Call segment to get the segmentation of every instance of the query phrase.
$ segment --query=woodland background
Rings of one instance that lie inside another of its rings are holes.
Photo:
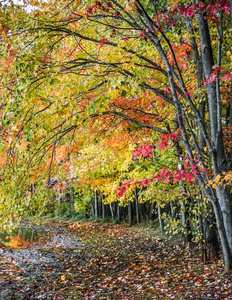
[[[226,271],[232,271],[232,226],[231,185],[232,181],[231,150],[232,121],[231,72],[232,48],[231,1],[175,1],[131,0],[93,1],[79,0],[69,1],[45,1],[26,1],[19,5],[12,1],[1,1],[0,22],[1,43],[0,74],[1,81],[0,164],[1,177],[0,190],[0,219],[3,227],[12,224],[22,217],[37,215],[74,217],[78,220],[91,215],[95,218],[111,219],[115,222],[125,221],[131,224],[150,219],[159,221],[160,230],[172,235],[181,234],[187,243],[200,243],[203,260],[218,257],[222,251]]]

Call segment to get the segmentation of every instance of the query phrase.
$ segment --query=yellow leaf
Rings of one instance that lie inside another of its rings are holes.
[[[222,176],[218,174],[214,180],[215,182],[219,182],[219,181],[221,177]]]
[[[208,182],[211,186],[213,183],[213,181],[211,180]]]
[[[12,126],[11,130],[14,132],[19,132],[19,131],[21,127],[20,123],[18,122],[13,126]]]
[[[216,189],[217,187],[218,186],[214,183],[212,186],[213,189]]]

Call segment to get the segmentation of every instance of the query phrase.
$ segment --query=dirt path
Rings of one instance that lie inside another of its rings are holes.
[[[118,225],[92,223],[80,224],[76,223],[71,228],[67,222],[46,222],[43,226],[57,225],[55,233],[43,246],[35,246],[30,249],[19,250],[5,253],[5,257],[11,261],[19,269],[14,274],[14,278],[5,280],[0,282],[0,299],[54,299],[164,299],[228,299],[232,299],[232,283],[231,276],[222,274],[221,261],[205,265],[201,263],[197,251],[188,251],[180,244],[174,244],[163,239],[148,236],[144,229],[135,227],[129,228]]]

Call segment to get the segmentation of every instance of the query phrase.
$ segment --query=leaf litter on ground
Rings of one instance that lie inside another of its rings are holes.
[[[0,282],[1,299],[58,299],[168,299],[216,299],[225,300],[232,299],[232,278],[230,274],[223,274],[222,262],[218,259],[203,265],[198,248],[190,249],[180,241],[176,242],[170,241],[165,238],[158,238],[143,227],[94,223],[82,223],[78,222],[71,224],[60,222],[57,226],[71,238],[80,240],[77,246],[69,247],[56,246],[40,248],[45,263],[41,263],[34,268],[28,268],[26,272],[19,271],[13,279],[7,278]],[[29,259],[26,263],[30,265]]]

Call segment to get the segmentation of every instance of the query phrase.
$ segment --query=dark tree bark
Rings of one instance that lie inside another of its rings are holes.
[[[139,202],[138,204],[137,188],[136,190],[135,188],[134,193],[134,200],[135,204],[136,218],[136,222],[139,223],[140,223],[141,220],[140,219]]]
[[[132,203],[133,202],[129,201],[128,206],[128,218],[129,226],[132,226],[133,221],[132,212]]]
[[[95,198],[94,199],[95,203],[94,201],[95,209],[95,216],[97,219],[98,215],[98,197],[97,192],[95,189],[94,196]]]
[[[162,216],[162,211],[160,206],[158,204],[158,217],[159,221],[160,229],[163,233],[164,230],[164,222]]]
[[[154,220],[155,208],[155,202],[152,202],[151,204],[149,218],[151,219],[149,220]]]

